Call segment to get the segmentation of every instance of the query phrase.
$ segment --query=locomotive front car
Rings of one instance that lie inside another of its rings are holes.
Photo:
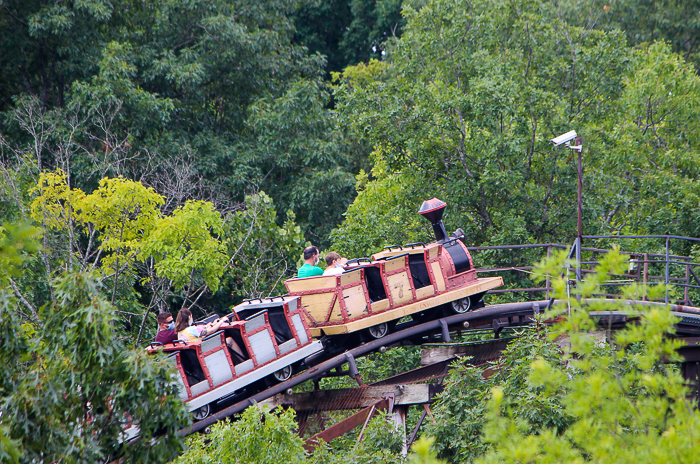
[[[288,379],[305,358],[324,349],[320,341],[313,341],[299,309],[299,299],[295,297],[279,297],[272,299],[245,302],[233,309],[235,321],[221,326],[221,330],[205,338],[200,342],[188,343],[177,339],[173,344],[162,345],[152,344],[148,352],[163,351],[168,355],[166,359],[177,367],[180,397],[198,421],[206,417],[217,404],[234,398],[242,399],[255,393],[259,381],[280,382]],[[228,348],[225,340],[229,337],[233,338],[243,352],[243,357]],[[207,319],[198,323],[207,323]]]
[[[463,235],[459,231],[448,238],[442,222],[442,215],[446,204],[436,199],[425,201],[419,212],[431,222],[436,236],[436,241],[428,244],[418,243],[401,246],[386,247],[384,251],[374,254],[371,258],[362,258],[349,261],[343,274],[331,276],[321,276],[286,280],[285,285],[290,295],[300,297],[303,311],[313,336],[348,334],[361,331],[371,338],[381,338],[389,332],[392,325],[405,316],[425,316],[440,317],[446,312],[463,313],[482,305],[482,297],[489,290],[504,284],[501,277],[481,278],[477,276],[470,253],[462,241]]]

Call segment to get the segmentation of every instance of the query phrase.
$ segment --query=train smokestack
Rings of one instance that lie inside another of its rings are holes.
[[[436,198],[424,201],[420,208],[419,213],[429,221],[431,222],[436,238],[438,242],[443,241],[447,239],[447,234],[442,219],[446,203]]]

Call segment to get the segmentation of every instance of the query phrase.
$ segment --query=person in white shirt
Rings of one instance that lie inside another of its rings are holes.
[[[327,265],[327,267],[323,274],[324,276],[341,274],[345,270],[344,267],[347,262],[347,258],[343,258],[337,253],[333,252],[329,252],[325,258]]]
[[[205,325],[195,325],[191,311],[187,308],[183,308],[178,313],[175,326],[179,339],[190,343],[201,342],[203,338],[218,331],[223,324],[231,324],[227,316],[218,319]],[[244,358],[243,352],[236,342],[230,337],[226,337],[226,342],[227,346],[242,358]]]

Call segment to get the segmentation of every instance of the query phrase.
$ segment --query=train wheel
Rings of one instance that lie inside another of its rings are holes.
[[[367,332],[372,339],[380,339],[387,335],[389,331],[389,326],[387,322],[381,323],[374,326],[367,328]]]
[[[283,382],[290,379],[292,376],[294,370],[292,365],[289,365],[273,373],[272,375],[277,382]]]
[[[209,416],[211,409],[209,404],[207,404],[193,411],[192,413],[195,420],[198,421],[202,420]]]
[[[451,301],[452,311],[457,314],[463,314],[468,312],[471,308],[471,297],[465,297],[465,298],[459,300]]]

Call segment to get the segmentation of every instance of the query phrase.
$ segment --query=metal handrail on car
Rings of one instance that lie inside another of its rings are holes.
[[[219,335],[224,332],[224,330],[220,330],[210,335],[205,338],[202,339],[202,341],[206,341],[214,337]]]
[[[394,256],[386,258],[386,261],[393,260],[398,258],[403,257],[410,255],[410,253],[405,253]]]
[[[244,321],[248,321],[264,313],[267,313],[268,311],[269,310],[265,309],[246,318],[245,317]]]
[[[373,263],[371,262],[373,261],[369,258],[364,257],[362,258],[357,258],[349,260],[346,262],[346,266],[353,265],[357,265],[359,266],[361,261],[365,261],[369,264]]]

